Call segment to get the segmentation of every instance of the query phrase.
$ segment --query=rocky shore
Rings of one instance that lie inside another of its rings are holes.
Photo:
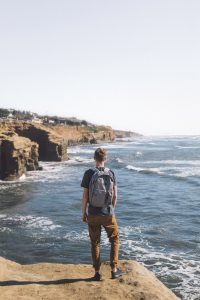
[[[91,265],[75,264],[64,264],[42,263],[30,265],[21,265],[0,257],[0,299],[5,300],[9,300],[13,299],[18,300],[25,299],[42,300],[61,300],[65,299],[76,300],[120,300],[124,299],[141,300],[179,300],[172,292],[158,280],[154,274],[135,261],[121,261],[120,266],[124,273],[122,277],[116,280],[110,279],[110,268],[108,263],[104,263],[102,266],[103,280],[100,282],[92,282],[90,279],[93,274]]]
[[[13,122],[5,122],[0,124],[0,180],[15,180],[19,178],[28,171],[41,169],[39,167],[38,161],[61,161],[68,160],[67,147],[72,145],[87,144],[97,144],[100,142],[114,142],[116,137],[135,136],[135,133],[123,131],[115,131],[109,126],[99,126],[95,125],[77,126],[79,125],[63,126],[59,125],[53,126],[20,121]]]

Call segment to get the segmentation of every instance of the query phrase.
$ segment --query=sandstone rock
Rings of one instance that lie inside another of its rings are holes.
[[[46,126],[34,124],[26,123],[19,123],[14,126],[14,128],[18,135],[29,138],[30,140],[34,141],[39,144],[39,160],[46,161],[61,161],[66,160],[68,159],[67,150],[67,143],[64,139],[63,137],[58,134],[57,134],[51,129]]]
[[[36,143],[32,142],[28,139],[23,137],[20,137],[15,134],[12,136],[7,136],[1,133],[0,138],[0,180],[15,180],[22,176],[28,170],[38,170],[38,146]]]
[[[63,137],[67,142],[68,146],[74,145],[87,143],[90,144],[94,143],[98,143],[102,141],[109,142],[111,142],[115,140],[115,134],[112,128],[108,126],[95,126],[91,127],[71,126],[55,126],[51,128],[53,129],[52,130]]]
[[[138,300],[178,300],[174,293],[161,283],[154,274],[135,261],[121,261],[120,266],[124,273],[121,278],[114,280],[110,279],[110,268],[108,263],[102,264],[103,281],[99,282],[94,282],[90,281],[93,271],[91,265],[42,263],[30,265],[21,265],[2,258],[0,258],[0,296],[2,300],[8,300],[12,299],[19,300],[23,299],[38,300],[44,299],[47,300],[61,300],[65,299],[74,300],[121,300],[127,299]]]

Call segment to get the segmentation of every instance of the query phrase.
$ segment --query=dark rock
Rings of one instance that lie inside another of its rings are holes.
[[[98,144],[97,139],[93,138],[90,140],[90,144],[97,144],[97,142]]]
[[[39,166],[38,165],[38,145],[26,138],[17,136],[18,135],[10,136],[5,136],[1,135],[0,142],[0,179],[3,180],[9,180],[9,181],[18,179],[20,177],[24,174],[26,174],[26,171],[33,170],[37,170]]]

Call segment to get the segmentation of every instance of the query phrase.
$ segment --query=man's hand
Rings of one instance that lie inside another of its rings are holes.
[[[86,213],[82,215],[82,222],[87,223],[87,214]]]
[[[117,201],[117,187],[115,184],[113,191],[113,197],[112,202],[114,209],[116,207]]]
[[[87,210],[88,196],[89,192],[87,188],[84,188],[83,192],[82,201],[82,220],[83,222],[87,222],[87,217],[86,210],[87,212],[86,208]]]

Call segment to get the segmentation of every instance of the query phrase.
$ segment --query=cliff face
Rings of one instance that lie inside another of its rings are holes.
[[[126,299],[139,300],[179,300],[176,296],[156,278],[154,274],[135,261],[123,261],[119,264],[124,273],[122,277],[114,280],[110,279],[110,270],[109,263],[102,264],[103,281],[99,282],[94,282],[90,281],[93,271],[91,265],[57,264],[44,263],[29,265],[21,265],[2,258],[0,258],[0,299],[5,300],[15,299],[52,300],[61,300],[65,299],[76,300],[122,300]]]
[[[58,134],[62,136],[67,142],[68,145],[75,145],[79,144],[88,143],[92,144],[97,143],[101,141],[109,142],[115,140],[115,134],[111,127],[106,126],[92,127],[86,126],[88,127],[74,126],[65,126],[67,127],[61,126],[54,126],[52,129]]]
[[[0,180],[15,180],[17,179],[28,171],[33,170],[37,170],[39,166],[38,165],[38,146],[36,143],[32,142],[28,139],[23,137],[20,137],[15,134],[10,133],[10,136],[2,134],[0,136]]]
[[[19,135],[31,139],[39,144],[39,159],[43,161],[62,161],[68,159],[67,150],[67,146],[88,143],[93,144],[97,143],[101,141],[109,142],[115,140],[115,134],[111,127],[107,126],[68,126],[47,126],[30,123],[22,122],[15,122],[17,123],[7,125]]]
[[[57,134],[52,130],[46,126],[27,123],[17,123],[14,127],[15,132],[19,135],[25,137],[29,138],[29,139],[38,143],[39,147],[39,160],[46,161],[61,161],[66,160],[68,159],[67,150],[67,144],[63,137]]]
[[[19,122],[0,124],[0,132],[1,136],[0,141],[0,180],[14,180],[18,178],[29,170],[34,170],[38,169],[38,159],[42,161],[62,161],[68,159],[67,148],[68,145],[72,145],[84,143],[96,143],[99,141],[112,141],[116,138],[112,128],[103,126],[98,128],[94,126],[93,127],[87,126],[45,126],[43,125],[19,121]]]

